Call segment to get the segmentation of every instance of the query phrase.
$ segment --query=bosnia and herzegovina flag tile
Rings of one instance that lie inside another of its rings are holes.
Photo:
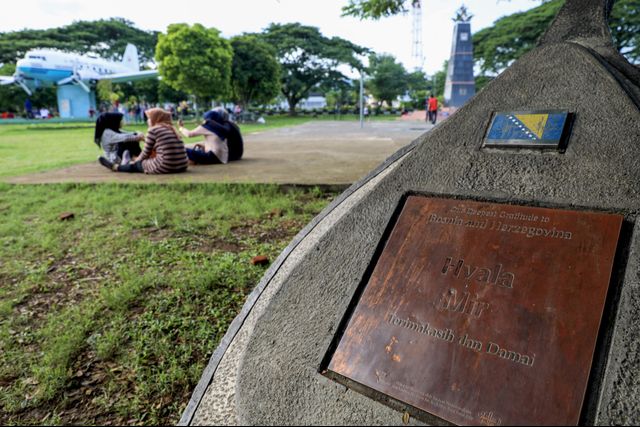
[[[543,147],[558,146],[561,142],[568,119],[569,113],[566,111],[552,111],[547,112],[516,112],[496,113],[485,140],[485,146],[509,146],[532,147],[539,146]]]

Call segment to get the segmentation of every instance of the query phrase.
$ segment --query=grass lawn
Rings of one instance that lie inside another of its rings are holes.
[[[95,161],[102,151],[93,143],[94,124],[90,123],[45,123],[27,125],[23,124],[17,125],[6,124],[0,125],[0,178],[3,178],[62,168],[75,164]],[[263,131],[276,128],[298,125],[314,120],[356,120],[357,116],[353,115],[345,116],[338,116],[328,115],[315,118],[309,117],[266,116],[267,124],[241,124],[241,130],[245,135],[258,131]],[[146,125],[125,126],[126,130],[146,132]],[[374,120],[395,120],[396,116],[379,116]],[[187,123],[188,127],[195,127],[196,122]]]
[[[316,190],[283,190],[276,186],[207,184],[191,185],[75,185],[15,186],[0,184],[0,424],[150,424],[173,425],[177,422],[209,358],[250,291],[268,268],[250,264],[252,256],[267,255],[273,261],[294,235],[336,195]],[[11,144],[58,145],[55,135],[63,135],[91,160],[97,153],[88,139],[89,129],[24,132],[1,126],[1,149],[12,153]],[[59,154],[48,164],[45,147],[36,156],[43,162],[35,166],[23,165],[12,170],[61,166]],[[74,212],[74,219],[63,221],[58,218],[62,212]],[[24,159],[35,157],[24,152],[11,155]],[[73,160],[85,161],[80,153]]]

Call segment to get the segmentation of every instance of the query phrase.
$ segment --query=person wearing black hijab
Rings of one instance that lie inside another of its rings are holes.
[[[228,114],[223,108],[218,108],[207,112],[204,116],[204,122],[194,130],[190,131],[184,127],[183,122],[179,120],[179,127],[180,131],[184,136],[189,138],[199,136],[204,136],[204,143],[192,144],[187,146],[187,156],[192,163],[199,164],[226,164],[230,160],[228,143],[227,139],[230,132],[230,127],[228,119]]]
[[[104,157],[113,163],[121,164],[123,157],[135,157],[141,154],[140,141],[144,141],[144,134],[133,132],[123,132],[121,129],[123,119],[123,115],[119,113],[109,113],[101,113],[97,119],[95,129],[94,138],[94,142],[104,150]]]

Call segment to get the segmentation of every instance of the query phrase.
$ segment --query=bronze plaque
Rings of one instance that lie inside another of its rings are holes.
[[[468,425],[576,425],[579,421],[623,218],[619,215],[412,196],[407,200],[328,366],[328,370],[453,423]]]

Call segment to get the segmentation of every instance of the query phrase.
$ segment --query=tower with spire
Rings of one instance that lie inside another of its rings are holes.
[[[466,7],[463,4],[453,19],[454,23],[454,27],[451,54],[449,61],[446,79],[444,96],[445,104],[450,107],[457,108],[465,104],[468,99],[475,95],[475,85],[473,65],[473,48],[470,21],[473,15],[470,15]]]

